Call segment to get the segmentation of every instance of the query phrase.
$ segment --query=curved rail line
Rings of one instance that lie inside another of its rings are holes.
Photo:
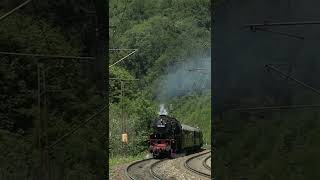
[[[164,161],[165,160],[161,160],[159,161],[158,161],[154,163],[150,166],[150,172],[154,177],[155,179],[159,180],[163,180],[163,178],[157,174],[156,174],[154,170],[153,170],[155,166]]]
[[[209,170],[211,170],[211,168],[207,163],[208,159],[212,158],[211,157],[211,155],[207,157],[206,157],[203,162],[204,163],[202,163],[205,168]]]
[[[211,175],[197,170],[191,167],[188,163],[192,160],[198,157],[202,156],[206,154],[211,153],[211,151],[204,153],[194,156],[190,158],[185,161],[184,166],[189,170],[199,175],[209,178],[211,178]]]
[[[149,159],[145,159],[134,162],[127,166],[126,170],[126,174],[129,179],[135,180],[135,177],[131,174],[129,173],[129,169],[136,165],[141,163],[147,161],[151,160],[153,158],[147,158]]]
[[[134,180],[139,180],[141,179],[137,179],[134,175],[130,173],[130,168],[132,168],[132,167],[144,162],[152,160],[156,160],[152,158],[147,158],[149,159],[145,159],[134,162],[127,166],[126,171],[126,175],[129,179]],[[161,160],[157,161],[154,163],[149,167],[150,171],[150,173],[153,177],[153,178],[158,180],[162,180],[160,176],[155,173],[152,169],[155,165],[153,164],[157,164],[161,162]]]

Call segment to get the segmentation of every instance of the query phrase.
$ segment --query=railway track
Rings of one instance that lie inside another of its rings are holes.
[[[203,166],[207,169],[211,171],[211,154],[210,156],[206,157],[202,164],[203,164]]]
[[[155,173],[154,168],[159,164],[165,160],[160,160],[157,162],[152,164],[150,168],[150,173],[158,180],[162,180],[163,178],[159,175]]]
[[[211,177],[211,167],[207,165],[206,161],[210,158],[211,158],[211,155],[207,157],[203,160],[202,161],[202,166],[205,168],[199,167],[200,166],[196,163],[199,161],[199,158],[204,158],[201,156],[204,156],[212,152],[210,150],[209,152],[203,153],[192,157],[186,160],[184,164],[185,168],[192,172],[196,174],[210,179]]]
[[[128,179],[135,180],[164,180],[165,178],[159,174],[156,170],[160,163],[164,162],[167,159],[162,159],[162,160],[150,158],[151,159],[146,159],[135,162],[126,167],[126,175]],[[211,160],[211,155],[207,155],[212,152],[210,151],[208,152],[202,153],[189,158],[183,162],[186,169],[202,177],[209,178],[210,180],[211,176],[211,168],[210,164]]]
[[[146,159],[138,161],[135,162],[129,165],[126,169],[126,174],[129,179],[134,180],[151,180],[153,179],[158,180],[162,180],[162,178],[157,174],[153,170],[156,165],[163,161],[164,160],[159,160],[151,158],[150,159]]]

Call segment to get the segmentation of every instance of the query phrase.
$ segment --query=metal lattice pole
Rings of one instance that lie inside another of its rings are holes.
[[[46,73],[44,68],[43,65],[38,62],[37,61],[38,85],[38,102],[39,120],[36,127],[38,134],[39,142],[39,148],[41,155],[41,169],[40,178],[44,180],[49,180],[49,161],[48,152],[47,148],[48,144],[47,130],[48,126],[47,102],[46,87]]]
[[[137,81],[140,79],[131,79],[113,78],[109,78],[109,80],[115,80],[120,81],[120,87],[121,85],[120,93],[120,97],[121,115],[121,130],[122,136],[124,136],[128,137],[128,120],[126,115],[125,117],[124,109],[124,105],[123,100],[125,88],[124,83],[127,81]],[[127,143],[129,142],[124,142],[127,140],[122,139],[123,142],[122,143],[121,148],[124,149],[124,154],[127,155],[128,148]]]

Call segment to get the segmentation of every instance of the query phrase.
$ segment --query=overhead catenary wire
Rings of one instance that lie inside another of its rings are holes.
[[[28,0],[24,2],[13,9],[0,17],[0,21],[4,19],[15,12],[19,9],[23,7],[32,1],[33,0]]]
[[[305,84],[305,83],[294,78],[288,74],[285,73],[281,71],[273,66],[269,64],[265,66],[267,67],[266,68],[270,69],[278,73],[284,77],[288,79],[292,80],[306,88],[310,89],[311,90],[317,94],[320,95],[320,91],[319,90],[314,88],[309,85]]]
[[[114,49],[109,49],[109,51],[130,51],[139,50],[137,49],[130,49],[116,48],[112,48]]]
[[[320,105],[318,104],[314,104],[316,105],[292,105],[284,106],[286,105],[280,106],[269,106],[253,107],[234,108],[226,110],[227,111],[253,111],[270,110],[285,110],[296,109],[294,110],[303,109],[316,109],[320,108]]]
[[[281,35],[294,38],[303,40],[304,38],[304,37],[292,34],[282,32],[274,31],[268,29],[262,28],[258,28],[256,27],[251,30],[255,31],[257,30],[262,31],[272,33]]]
[[[261,31],[277,34],[285,36],[294,38],[303,40],[304,38],[304,37],[292,34],[282,32],[274,31],[265,28],[268,27],[277,27],[285,26],[283,27],[290,26],[295,26],[312,25],[320,25],[320,21],[302,21],[300,22],[282,22],[274,23],[268,22],[253,24],[247,24],[242,26],[245,28],[249,28],[254,32],[258,30]]]
[[[244,107],[232,108],[225,110],[228,111],[251,111],[270,110],[285,110],[296,109],[294,110],[303,109],[315,109],[320,108],[320,106],[319,104],[316,104],[312,105],[290,105],[284,106],[286,105],[275,106],[249,107]],[[270,69],[278,73],[284,77],[286,78],[294,81],[306,88],[307,88],[320,95],[320,91],[300,81],[281,71],[270,64],[269,64],[265,66],[267,67],[266,68]]]
[[[124,57],[117,61],[111,65],[110,64],[109,68],[117,64],[128,57],[135,53],[138,49],[134,49],[133,51]]]
[[[137,81],[140,79],[129,79],[115,78],[109,78],[109,80],[114,80],[127,81]]]
[[[299,22],[284,22],[272,23],[268,22],[253,24],[247,24],[243,26],[246,27],[250,27],[250,28],[254,27],[258,27],[275,26],[291,26],[308,25],[319,25],[320,23],[320,21],[303,21]]]
[[[54,142],[49,146],[47,147],[49,150],[54,148],[55,146],[63,141],[68,137],[74,133],[79,129],[85,125],[93,119],[99,115],[106,110],[107,110],[108,106],[105,106],[100,109],[94,114],[79,124],[74,127],[68,132],[63,135]]]
[[[21,56],[25,56],[36,57],[50,59],[70,59],[87,60],[95,60],[95,58],[93,57],[88,57],[74,56],[60,55],[56,55],[40,54],[23,53],[11,52],[4,52],[0,51],[0,55],[4,55]]]

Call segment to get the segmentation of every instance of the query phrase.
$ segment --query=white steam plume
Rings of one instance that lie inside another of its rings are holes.
[[[160,108],[159,115],[168,115],[168,113],[166,109],[164,104],[160,104]]]
[[[182,96],[195,93],[202,93],[210,92],[211,88],[211,56],[203,58],[193,58],[187,61],[181,62],[183,63],[178,63],[172,66],[168,67],[168,72],[166,75],[162,76],[157,88],[157,98],[159,102],[167,103],[171,99],[175,97]]]

